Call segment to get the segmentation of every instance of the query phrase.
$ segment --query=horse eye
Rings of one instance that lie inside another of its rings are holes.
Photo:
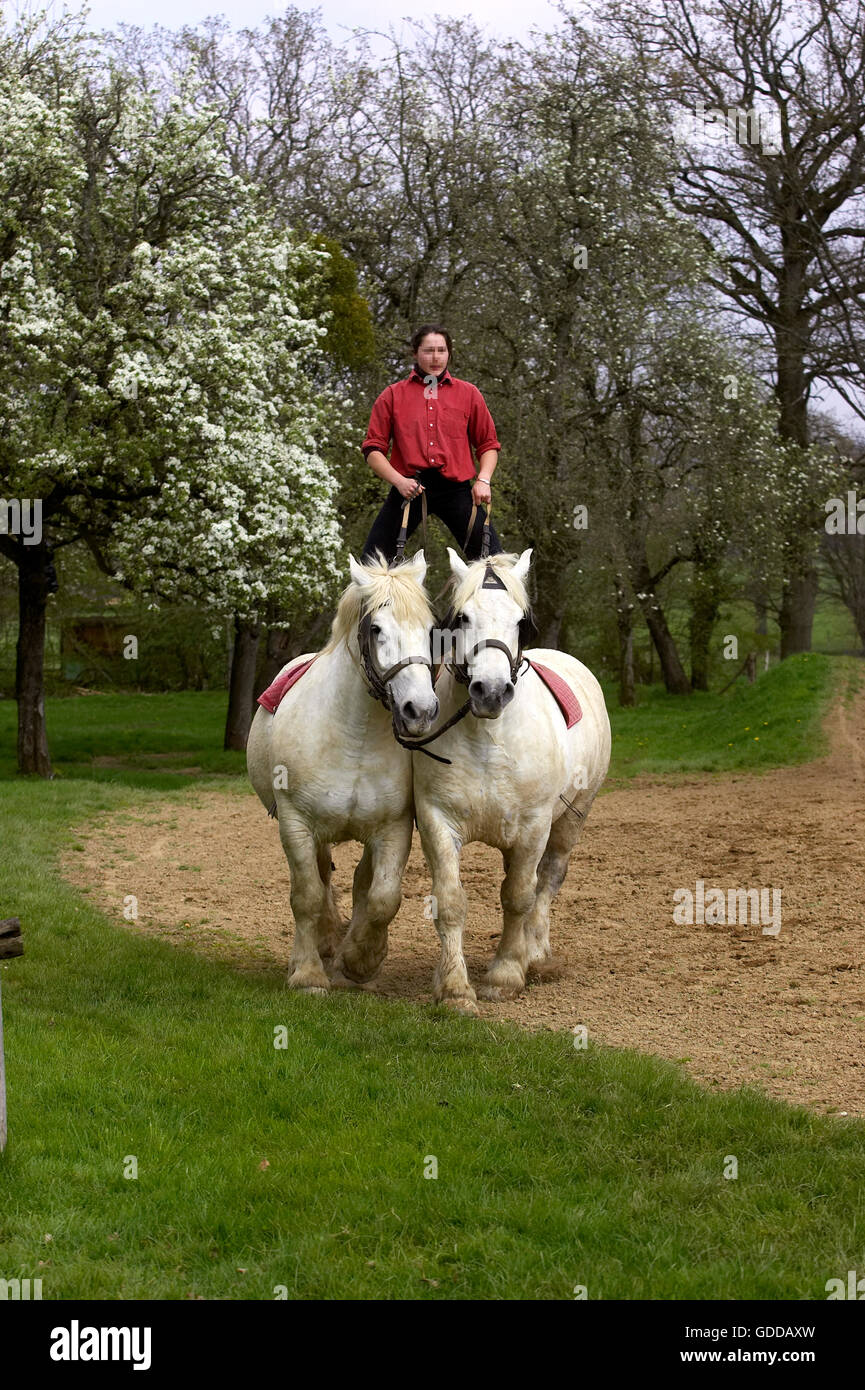
[[[372,624],[370,630],[372,636],[377,636],[381,635],[382,629],[380,625],[376,624]]]

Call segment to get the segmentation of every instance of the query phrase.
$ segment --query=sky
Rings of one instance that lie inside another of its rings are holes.
[[[535,0],[528,5],[522,0],[431,0],[426,6],[410,0],[369,0],[363,4],[353,0],[323,0],[318,6],[305,0],[296,0],[295,7],[304,11],[321,10],[323,22],[334,39],[346,37],[354,27],[385,30],[392,24],[398,27],[402,18],[408,15],[419,18],[425,14],[458,17],[471,16],[492,34],[525,37],[532,27],[554,27],[556,10],[549,0]],[[90,0],[88,25],[94,29],[113,28],[122,23],[148,28],[155,24],[168,28],[179,28],[184,25],[194,26],[208,16],[223,14],[234,28],[256,27],[269,15],[282,13],[286,7],[280,0]],[[80,12],[85,6],[77,0],[54,0],[54,12]]]

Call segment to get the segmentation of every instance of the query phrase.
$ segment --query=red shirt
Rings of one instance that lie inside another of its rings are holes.
[[[369,429],[361,447],[366,456],[371,449],[378,449],[386,455],[392,440],[391,466],[403,476],[412,477],[418,469],[438,468],[444,477],[460,481],[471,480],[475,475],[472,447],[479,456],[487,450],[501,448],[492,417],[481,393],[473,384],[453,377],[445,370],[440,379],[426,386],[423,377],[414,367],[408,377],[387,387],[375,401],[371,414]]]

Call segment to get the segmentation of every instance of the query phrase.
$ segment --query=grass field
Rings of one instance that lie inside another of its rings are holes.
[[[0,1278],[42,1278],[44,1297],[272,1299],[284,1288],[289,1298],[569,1299],[584,1284],[590,1299],[824,1299],[826,1281],[865,1266],[865,1124],[786,1107],[749,1090],[717,1095],[700,1089],[669,1062],[592,1045],[579,1051],[569,1033],[528,1036],[511,1027],[368,997],[297,998],[272,974],[235,974],[228,967],[109,924],[57,876],[56,859],[77,826],[108,810],[121,817],[148,803],[183,802],[177,789],[203,777],[238,788],[242,758],[220,752],[224,696],[85,697],[51,703],[52,750],[62,776],[52,783],[8,778],[0,784],[0,916],[21,916],[27,955],[2,967],[11,1139],[0,1165]],[[784,664],[750,689],[675,702],[653,691],[637,711],[613,711],[618,774],[686,768],[761,767],[819,752],[819,720],[836,675],[856,668],[812,657]],[[0,705],[0,745],[8,752],[12,705]],[[738,1178],[724,1178],[729,1155],[738,1160]],[[92,756],[111,756],[116,764],[93,768]],[[759,745],[747,737],[762,717]]]

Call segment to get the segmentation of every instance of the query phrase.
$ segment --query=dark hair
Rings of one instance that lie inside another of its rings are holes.
[[[423,324],[413,334],[410,341],[412,350],[416,353],[424,338],[430,334],[438,334],[444,337],[448,349],[449,359],[453,352],[452,340],[448,330],[442,325],[437,323]]]

